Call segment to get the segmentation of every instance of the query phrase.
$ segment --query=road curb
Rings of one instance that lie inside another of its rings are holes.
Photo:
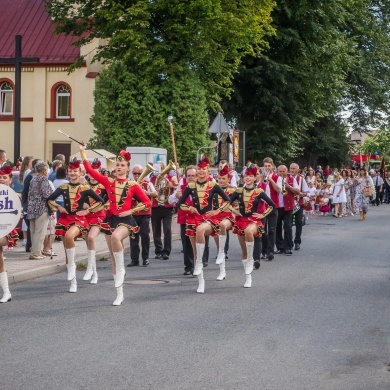
[[[62,264],[48,265],[44,265],[32,270],[27,270],[18,272],[14,272],[13,274],[8,276],[9,285],[17,283],[23,282],[42,277],[52,275],[63,272],[67,270],[65,262]],[[95,259],[98,261],[102,261],[110,259],[109,251],[105,251],[97,254]],[[87,265],[88,258],[84,256],[74,262]],[[172,236],[172,241],[180,240],[180,236],[177,235]],[[130,247],[126,246],[124,251],[125,255],[130,253]],[[154,248],[154,244],[151,243],[150,249]]]

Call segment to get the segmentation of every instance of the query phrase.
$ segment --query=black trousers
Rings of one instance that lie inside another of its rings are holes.
[[[135,262],[139,261],[140,247],[139,243],[141,238],[142,253],[141,254],[142,260],[146,260],[149,258],[150,238],[150,215],[133,215],[134,219],[139,227],[139,232],[133,236],[135,237],[130,239],[130,255],[131,259]]]
[[[302,226],[303,220],[304,207],[305,206],[301,205],[299,210],[295,213],[295,227],[296,227],[294,243],[297,244],[301,244],[301,238],[302,230],[303,224]]]
[[[170,255],[171,251],[172,243],[172,219],[174,208],[162,207],[153,207],[152,210],[151,220],[155,250],[155,255]],[[164,245],[163,245],[161,236],[162,232],[163,228],[164,240]]]
[[[266,233],[265,233],[260,237],[255,237],[254,239],[254,243],[253,258],[255,261],[257,260],[261,261],[260,260],[261,253],[264,253],[263,250],[264,249],[263,244],[263,239],[264,235],[266,238]],[[265,227],[266,224],[266,218],[265,218],[260,221],[262,222]]]
[[[372,203],[374,203],[378,206],[380,204],[382,204],[383,200],[383,191],[380,191],[380,186],[375,186],[376,196],[375,201]]]
[[[278,250],[292,250],[292,216],[293,210],[285,211],[284,207],[280,207],[282,208],[278,208],[278,214],[276,232],[276,246]]]
[[[266,237],[263,242],[263,253],[273,253],[275,249],[276,237],[276,230],[278,218],[278,209],[274,208],[272,211],[265,219],[264,225],[265,227],[266,233],[267,231]]]
[[[190,239],[185,233],[186,229],[186,225],[181,223],[180,228],[180,232],[183,250],[184,262],[184,267],[185,271],[189,271],[193,270],[194,266],[194,255]]]

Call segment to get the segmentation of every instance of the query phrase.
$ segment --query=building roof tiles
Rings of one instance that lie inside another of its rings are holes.
[[[76,38],[62,34],[60,35],[54,35],[55,26],[45,8],[45,0],[0,0],[0,57],[4,58],[13,57],[15,53],[15,35],[22,35],[22,57],[40,57],[40,64],[72,64],[80,54],[80,49],[72,45]]]

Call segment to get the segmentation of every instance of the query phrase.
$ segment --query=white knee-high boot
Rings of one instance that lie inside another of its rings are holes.
[[[216,264],[223,264],[221,263],[225,260],[225,256],[224,249],[227,237],[226,235],[219,235],[219,249],[216,261]]]
[[[8,281],[8,277],[7,272],[3,272],[1,273],[0,274],[0,285],[3,291],[3,296],[1,300],[0,299],[0,303],[5,303],[11,301],[11,294],[9,288]]]
[[[74,259],[75,257],[75,247],[67,249],[66,248],[67,260],[68,260],[67,267],[68,273],[67,280],[70,281],[76,278],[76,267]]]
[[[93,250],[88,250],[88,260],[87,269],[85,274],[83,278],[83,280],[90,280],[93,274],[93,262],[96,261],[95,257],[95,253],[97,253]]]
[[[114,256],[116,265],[116,274],[114,279],[115,281],[115,287],[117,288],[123,285],[125,273],[124,264],[124,253],[125,252],[122,251],[118,252],[113,252]]]
[[[69,290],[70,293],[76,293],[77,291],[77,281],[76,276],[75,278],[71,280],[71,284]]]
[[[113,301],[113,306],[117,306],[121,305],[124,299],[123,292],[123,285],[117,288],[116,287],[117,292],[117,296],[114,302]]]
[[[246,272],[247,268],[247,264],[248,260],[247,259],[243,259],[242,262],[244,267],[245,273],[245,282],[244,287],[246,288],[250,288],[252,283],[252,278],[251,274],[247,274]]]
[[[205,283],[203,275],[203,269],[200,274],[198,276],[197,275],[199,284],[198,286],[197,293],[204,293],[205,287]]]
[[[218,281],[222,281],[226,278],[225,263],[225,258],[224,258],[222,263],[219,265],[220,271],[220,272],[217,278]]]
[[[247,261],[246,265],[245,272],[246,275],[250,275],[252,273],[254,264],[253,255],[254,246],[254,242],[247,242],[246,240],[247,257]]]
[[[194,267],[193,275],[196,276],[200,275],[203,269],[203,264],[202,260],[205,246],[205,244],[200,243],[196,243],[196,260],[195,269]]]
[[[96,260],[95,258],[95,263],[93,265],[93,272],[92,277],[90,283],[91,284],[97,284],[98,280],[98,277],[96,265]]]

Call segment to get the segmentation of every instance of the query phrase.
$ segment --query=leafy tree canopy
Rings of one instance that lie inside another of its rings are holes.
[[[114,153],[128,146],[143,146],[162,147],[168,150],[169,158],[173,160],[173,153],[168,120],[168,115],[173,115],[175,140],[179,164],[183,166],[195,162],[197,149],[210,143],[207,128],[206,92],[202,85],[191,70],[184,73],[179,77],[144,79],[137,74],[129,70],[122,62],[116,61],[101,73],[96,83],[94,115],[91,120],[96,130],[91,144],[95,147],[103,147]]]
[[[109,61],[120,59],[127,64],[153,79],[159,74],[170,76],[177,75],[190,68],[195,72],[205,85],[209,104],[216,109],[221,98],[230,92],[231,81],[243,56],[249,54],[257,56],[266,45],[265,36],[272,33],[270,13],[274,5],[273,0],[193,0],[189,1],[175,0],[85,0],[81,1],[67,0],[48,0],[47,7],[50,15],[58,25],[56,32],[69,34],[79,37],[77,45],[82,46],[96,38],[105,39],[104,43],[96,51],[95,59]],[[82,57],[77,64],[82,63]]]
[[[318,129],[330,131],[330,124],[340,130],[329,132],[328,142],[321,144],[329,148],[320,153],[331,154],[335,151],[330,138],[334,136],[343,151],[346,147],[345,124],[340,113],[348,107],[350,125],[362,131],[379,119],[386,122],[389,109],[388,92],[390,88],[390,57],[385,54],[389,52],[390,37],[388,33],[389,17],[389,3],[375,0],[336,0],[329,2],[312,2],[305,0],[279,0],[272,14],[276,35],[269,40],[269,48],[264,51],[261,58],[246,56],[242,61],[239,74],[235,77],[233,100],[223,102],[226,117],[236,121],[239,128],[246,131],[249,139],[248,154],[253,158],[261,158],[269,154],[277,161],[284,161],[298,156],[311,154],[311,149],[306,153],[305,149],[314,143]]]

